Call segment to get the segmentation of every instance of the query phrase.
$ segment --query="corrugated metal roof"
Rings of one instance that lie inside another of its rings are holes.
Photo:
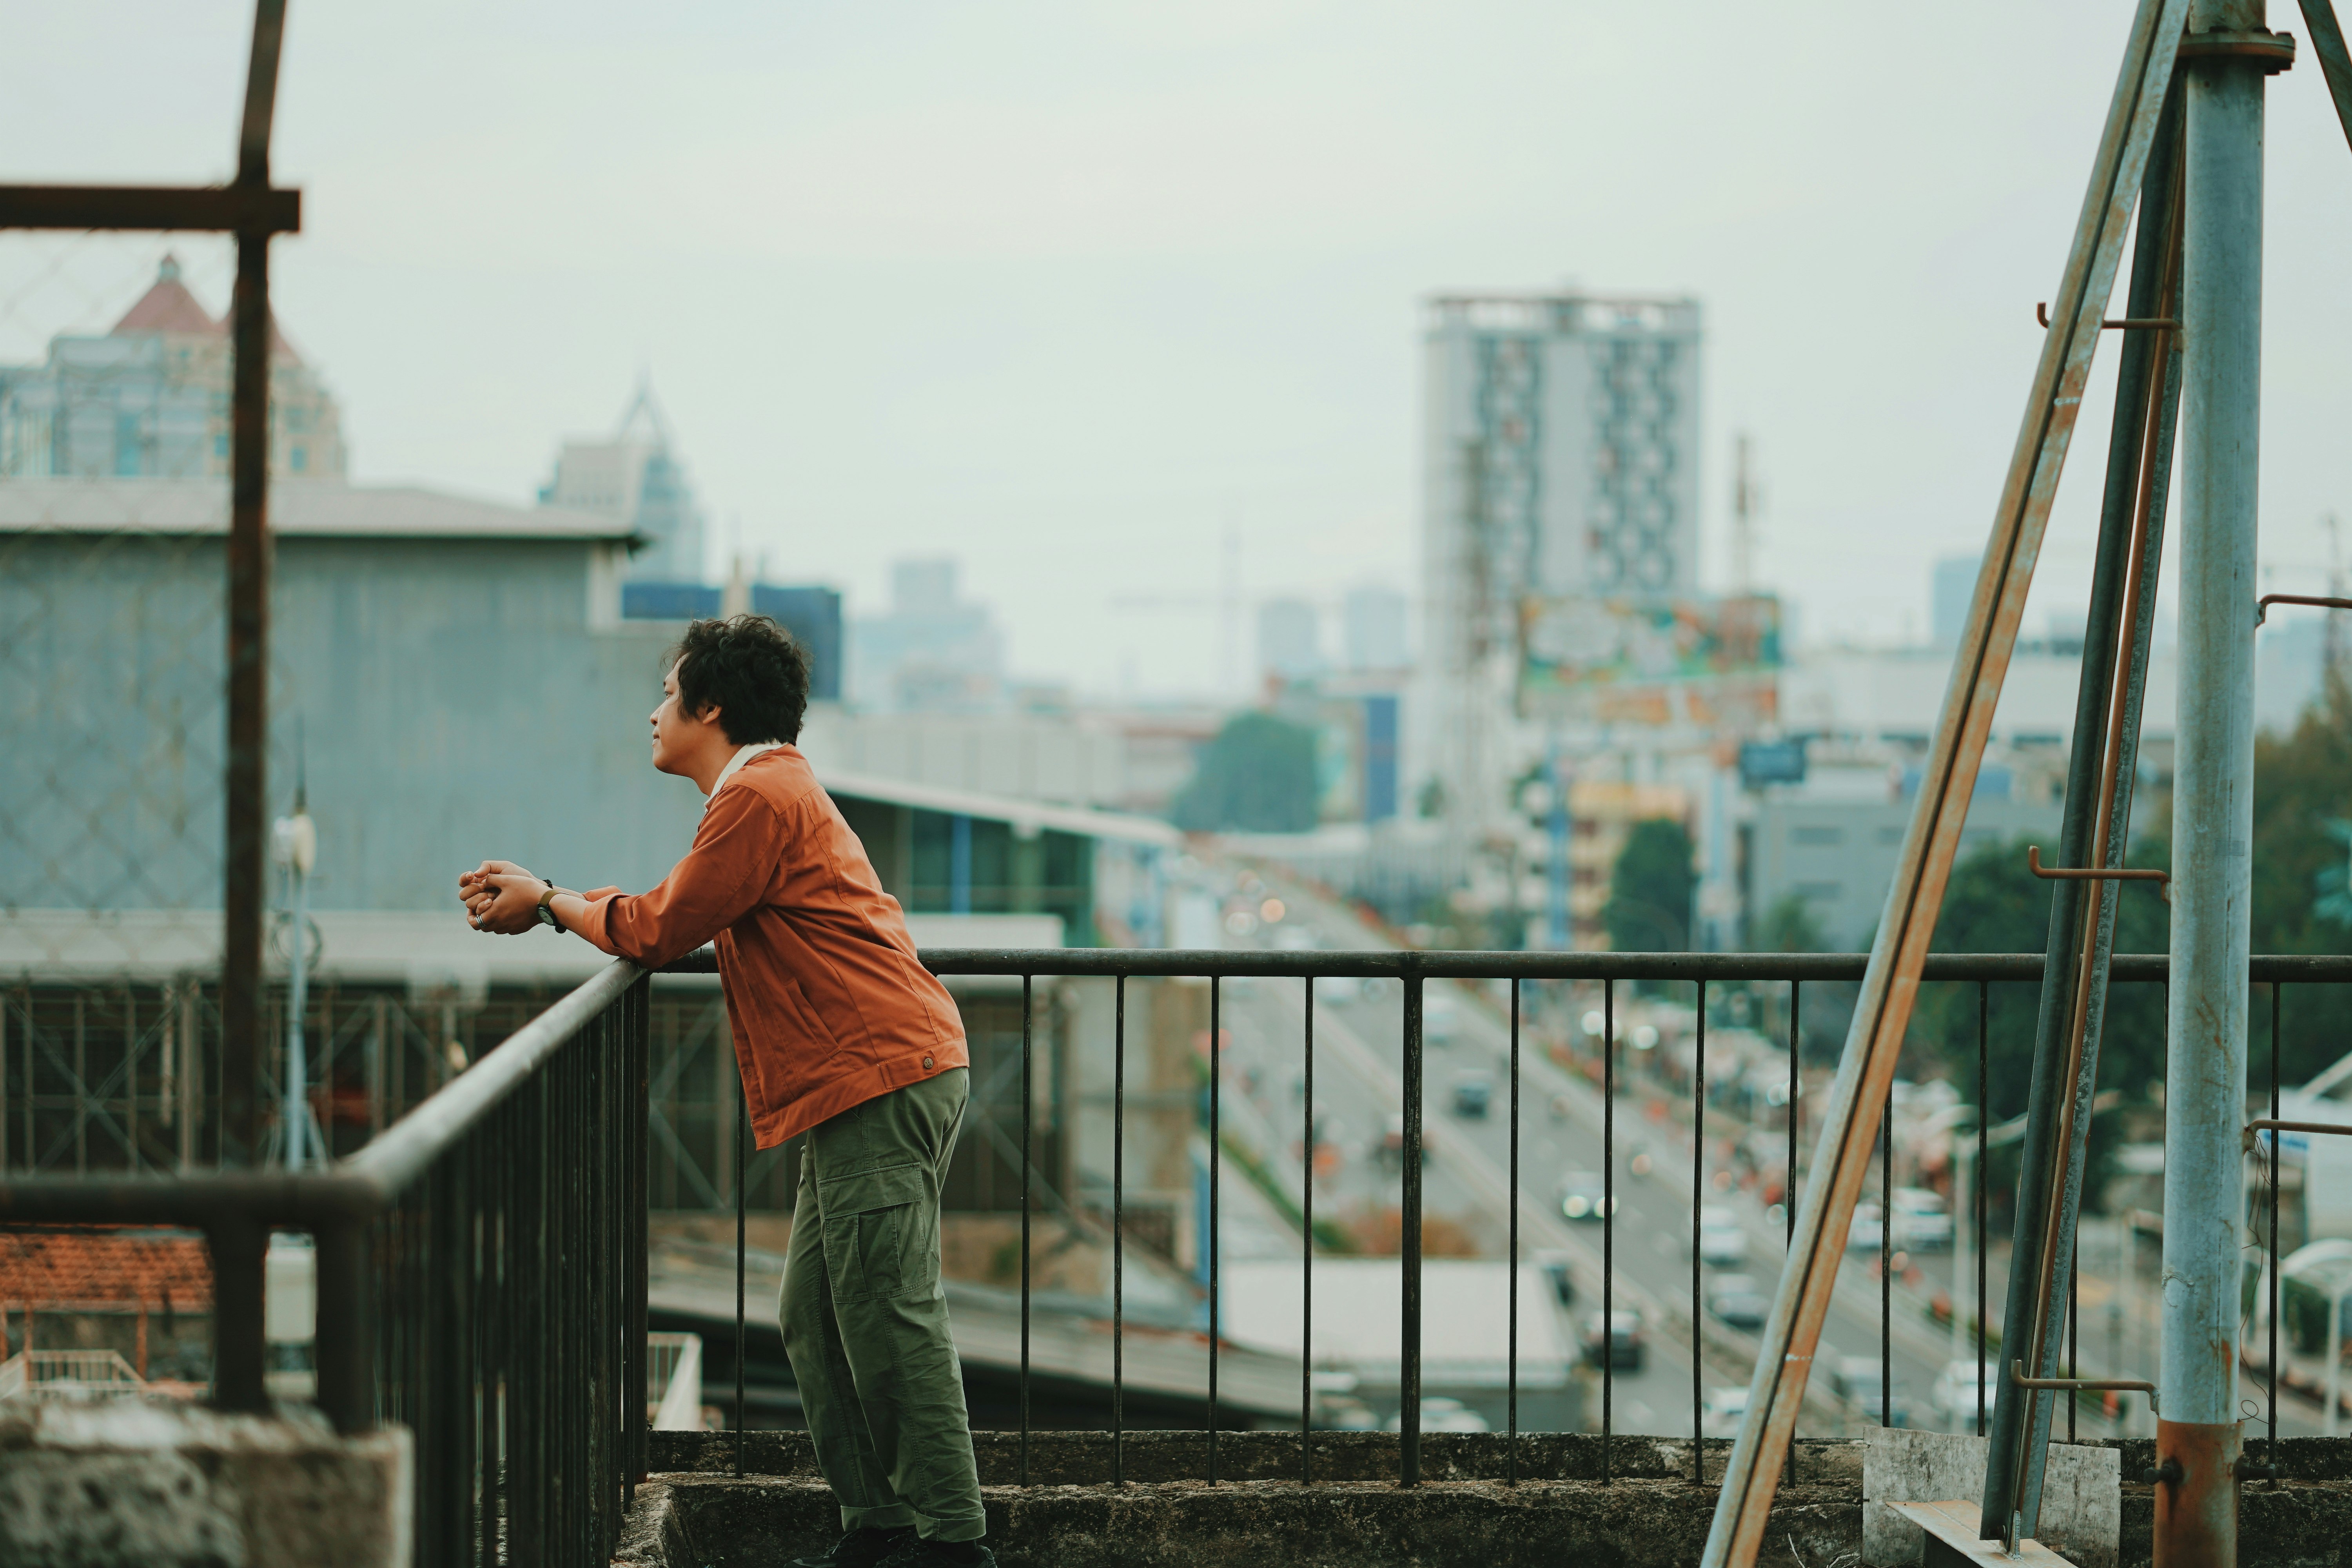
[[[524,507],[410,486],[355,486],[327,479],[278,480],[269,485],[268,510],[273,532],[282,537],[628,540],[634,532],[627,521],[582,511],[543,506]],[[0,533],[117,533],[218,534],[226,532],[230,493],[226,480],[21,479],[0,480]]]
[[[811,758],[812,768],[830,795],[1012,824],[1018,830],[1048,829],[1087,837],[1145,844],[1171,849],[1181,847],[1183,835],[1169,823],[1150,817],[1069,806],[842,771]]]

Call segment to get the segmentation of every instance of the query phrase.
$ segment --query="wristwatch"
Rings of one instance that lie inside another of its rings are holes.
[[[555,929],[562,929],[551,910],[551,902],[558,889],[550,881],[544,887],[536,907],[536,913],[539,923]]]

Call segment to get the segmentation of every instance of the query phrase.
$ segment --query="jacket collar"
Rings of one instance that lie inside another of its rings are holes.
[[[738,749],[715,781],[705,808],[709,809],[709,801],[714,800],[719,793],[746,763],[761,754],[783,748],[784,742],[771,742],[746,744]]]

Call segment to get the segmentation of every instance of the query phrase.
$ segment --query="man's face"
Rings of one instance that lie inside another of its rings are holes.
[[[664,700],[650,716],[652,731],[652,762],[657,772],[691,776],[690,761],[710,743],[713,733],[719,730],[719,710],[715,706],[706,708],[700,716],[687,714],[679,699],[678,665],[674,664],[664,679]]]

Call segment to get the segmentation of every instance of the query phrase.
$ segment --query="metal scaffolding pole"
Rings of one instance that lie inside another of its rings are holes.
[[[1731,1568],[1755,1563],[1837,1276],[1837,1268],[1891,1083],[2044,533],[2167,90],[2188,7],[2183,0],[2141,0],[2135,18],[2000,502],[1914,812],[1864,981],[1790,1247],[1702,1561],[1706,1568]]]
[[[2186,63],[2185,351],[2179,706],[2174,803],[2160,1388],[2154,1558],[2158,1567],[2236,1562],[2236,1464],[2242,1437],[2236,1387],[2242,1232],[2253,754],[2253,662],[2263,172],[2264,60],[2240,53],[2197,52]],[[2188,38],[2265,36],[2263,0],[2196,0]]]
[[[2011,1256],[2032,1262],[2010,1271],[2001,1366],[2021,1361],[2024,1375],[2045,1381],[2058,1370],[2065,1312],[2050,1309],[2060,1280],[2070,1278],[2109,973],[2118,882],[2090,879],[2093,870],[2122,867],[2128,846],[2131,795],[2174,445],[2179,372],[2176,332],[2159,328],[2127,332],[2122,352],[2058,853],[2061,866],[2076,869],[2054,881]],[[2055,1395],[2002,1376],[1994,1405],[1979,1531],[1984,1539],[2033,1536]],[[2143,185],[2126,319],[2171,319],[2177,310],[2179,110],[2177,92],[2168,104]]]

